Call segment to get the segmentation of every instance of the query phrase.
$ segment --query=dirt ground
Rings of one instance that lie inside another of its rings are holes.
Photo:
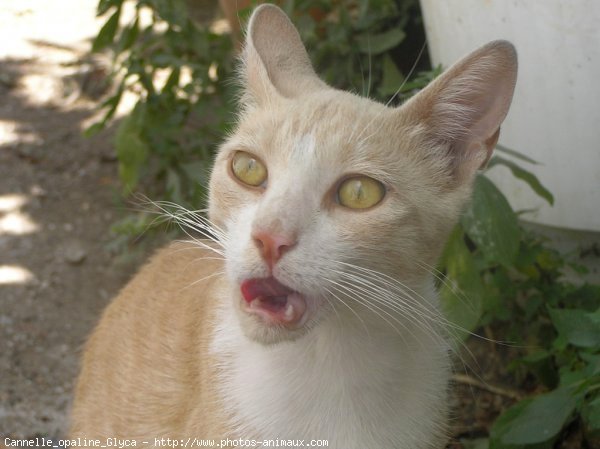
[[[100,24],[94,17],[96,0],[1,0],[0,5],[0,436],[24,437],[39,435],[56,437],[65,433],[65,420],[82,343],[107,302],[127,279],[133,267],[118,263],[118,258],[107,250],[110,226],[121,211],[112,142],[113,129],[109,129],[88,140],[80,133],[92,119],[95,104],[92,98],[100,93],[103,72],[84,57]]]

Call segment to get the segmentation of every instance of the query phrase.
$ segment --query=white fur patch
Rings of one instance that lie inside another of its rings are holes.
[[[313,134],[305,134],[298,139],[293,146],[292,156],[295,162],[303,165],[307,165],[307,162],[311,162],[315,159],[316,142]]]
[[[241,438],[328,439],[330,448],[343,449],[412,449],[427,448],[444,431],[435,427],[435,422],[443,421],[446,406],[444,401],[448,371],[446,350],[426,335],[418,335],[419,340],[405,344],[399,336],[372,327],[368,335],[366,329],[352,328],[356,323],[330,319],[299,340],[266,347],[245,338],[228,301],[220,312],[220,321],[211,349],[222,365],[224,377],[219,385],[226,409],[235,417],[234,427]]]

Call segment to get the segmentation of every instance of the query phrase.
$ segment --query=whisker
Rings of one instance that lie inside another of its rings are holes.
[[[417,261],[423,269],[436,278],[450,289],[459,299],[464,301],[464,304],[469,308],[471,301],[468,297],[461,289],[457,289],[447,280],[447,276],[435,268],[421,261]],[[524,346],[519,345],[514,342],[491,339],[475,333],[467,331],[461,327],[457,327],[457,330],[468,333],[469,335],[491,343],[509,347],[521,348]],[[459,292],[461,296],[457,296]],[[471,312],[475,310],[471,308]]]
[[[424,42],[412,66],[407,75],[404,79],[400,86],[392,96],[386,103],[385,106],[388,107],[400,93],[402,89],[406,84],[416,69],[419,62],[426,47],[426,42]],[[363,134],[369,129],[374,122],[384,114],[384,112],[380,112],[382,113],[377,114],[370,120],[357,137],[357,140],[359,140],[358,146],[362,146],[369,139],[374,135],[377,134],[383,125],[383,122],[374,132],[370,134],[368,138],[364,139],[360,139]]]
[[[416,306],[420,309],[419,313],[420,315],[429,319],[435,317],[434,321],[437,322],[445,319],[438,310],[432,307],[427,307],[429,301],[420,294],[392,277],[376,271],[350,264],[341,262],[351,269],[354,269],[360,271],[360,275],[372,281],[376,281],[403,295],[401,298],[412,300],[411,301],[410,305]],[[448,325],[453,324],[448,321],[442,323]],[[370,284],[379,287],[374,282]],[[416,299],[411,294],[418,295]],[[345,273],[343,270],[341,273]]]
[[[358,278],[359,285],[356,286],[354,276],[352,282],[344,281],[340,281],[359,290],[370,297],[369,298],[378,302],[379,303],[404,317],[409,317],[434,335],[438,335],[438,330],[434,329],[432,325],[414,314],[417,311],[404,301],[405,298],[400,297],[387,290],[382,289],[374,285],[359,279]],[[437,320],[433,319],[434,323],[439,324]],[[430,318],[432,317],[424,316],[424,318]]]
[[[433,276],[441,283],[451,291],[472,313],[476,312],[471,303],[472,302],[465,293],[465,292],[456,285],[449,281],[447,276],[436,268],[429,265],[424,262],[416,261],[417,264],[424,270]]]
[[[192,246],[188,246],[180,248],[173,249],[173,252],[176,253],[193,250],[198,250],[197,242],[193,240],[189,240],[175,239],[177,240],[173,240],[173,242],[184,244],[194,245]],[[227,259],[224,257],[216,257],[212,256],[214,257],[203,257],[198,259],[207,260],[218,260],[223,261]]]
[[[339,262],[342,264],[359,271],[365,275],[377,280],[389,286],[400,293],[407,295],[409,293],[414,294],[419,301],[414,301],[415,305],[422,309],[424,313],[435,313],[437,318],[446,327],[457,331],[464,332],[477,337],[484,339],[486,338],[469,331],[453,323],[443,316],[439,311],[435,311],[427,307],[429,300],[413,289],[407,286],[398,280],[386,274],[344,262]]]
[[[397,96],[408,81],[412,75],[416,68],[420,60],[427,45],[427,42],[425,41],[422,46],[418,54],[416,59],[404,80],[391,98],[390,98],[386,104],[388,107],[391,103]]]
[[[213,242],[222,248],[227,241],[225,234],[220,228],[212,223],[209,219],[199,214],[205,210],[195,211],[190,211],[174,203],[166,201],[149,202],[149,203],[160,210],[160,212],[151,211],[154,213],[159,213],[164,217],[175,222],[180,228],[191,240],[195,244],[203,248],[213,252],[224,258],[225,256],[224,252],[205,243],[190,234],[187,229],[190,229],[199,233],[204,237]],[[172,212],[169,208],[176,209]]]
[[[410,314],[417,322],[421,326],[429,331],[432,337],[443,345],[447,345],[448,341],[440,331],[443,330],[448,331],[447,326],[445,328],[441,315],[438,314],[434,317],[429,318],[437,325],[434,329],[432,323],[425,322],[422,318],[415,317],[414,315]],[[391,297],[388,291],[385,291],[381,294],[385,297],[386,306],[399,311],[401,315],[406,316],[406,310],[399,307],[394,300],[398,301],[398,298],[392,295]],[[469,360],[473,360],[477,365],[477,361],[474,355],[468,346],[458,338],[455,339],[464,349],[469,356]],[[467,373],[467,367],[470,367],[470,365],[457,350],[455,354]]]
[[[212,278],[216,276],[220,276],[225,274],[225,272],[223,271],[216,271],[204,277],[193,282],[186,286],[181,288],[180,292],[190,288],[194,286],[199,283]]]
[[[326,287],[323,287],[328,293],[334,297],[339,301],[353,313],[359,320],[362,324],[368,337],[371,338],[370,333],[367,326],[363,319],[359,316],[355,310],[351,307],[342,299]],[[324,278],[324,280],[331,282],[328,278]]]
[[[173,203],[167,202],[156,202],[155,205],[162,211],[163,215],[171,218],[178,223],[182,222],[190,226],[200,226],[204,229],[211,232],[221,239],[225,239],[226,237],[224,231],[212,223],[205,217],[200,214],[205,210],[191,211],[186,209]],[[170,207],[176,209],[176,212],[173,212],[168,209]]]
[[[443,344],[445,344],[445,340],[442,334],[439,326],[435,328],[429,323],[418,317],[414,316],[410,307],[406,307],[406,304],[399,303],[399,298],[388,291],[377,288],[367,288],[363,285],[356,285],[354,280],[351,282],[341,280],[340,282],[362,293],[364,300],[374,302],[382,306],[377,309],[389,309],[391,313],[398,314],[399,318],[394,316],[394,321],[398,322],[403,328],[413,336],[415,341],[422,342],[412,331],[412,327],[407,326],[405,323],[410,322],[415,322],[417,326],[428,331],[429,335]],[[412,319],[406,320],[407,316]]]
[[[365,303],[363,298],[359,297],[353,290],[349,288],[344,285],[330,279],[328,281],[335,285],[332,287],[339,292],[342,293],[346,291],[349,297],[355,300],[360,304],[366,307],[385,321],[400,335],[403,335],[398,328],[386,318],[380,314],[375,310],[371,307],[374,307],[387,315],[392,319],[396,321],[406,330],[410,332],[406,327],[406,325],[400,321],[395,317],[388,312],[383,309],[375,304],[371,303]]]

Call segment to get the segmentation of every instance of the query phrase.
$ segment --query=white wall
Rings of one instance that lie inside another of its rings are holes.
[[[577,229],[600,230],[600,0],[421,0],[432,63],[442,63],[445,68],[482,44],[495,39],[508,39],[516,45],[519,56],[519,75],[513,104],[501,132],[500,143],[543,163],[538,167],[523,166],[534,172],[555,196],[555,206],[551,207],[531,193],[527,185],[515,180],[507,169],[493,168],[489,174],[502,189],[516,209],[539,208],[536,212],[523,216],[528,220],[551,225]]]

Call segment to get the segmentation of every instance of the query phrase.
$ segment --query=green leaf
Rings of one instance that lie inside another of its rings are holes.
[[[600,375],[600,354],[590,353],[584,351],[580,351],[579,354],[580,358],[589,364],[588,365],[585,370],[588,377]],[[597,348],[592,348],[592,351],[599,349]]]
[[[119,52],[125,51],[132,47],[137,38],[139,34],[139,17],[136,17],[133,23],[122,30],[119,40]]]
[[[535,193],[546,200],[550,205],[554,205],[554,198],[550,191],[544,187],[536,176],[532,173],[518,166],[518,165],[511,161],[498,156],[493,156],[488,165],[489,169],[495,165],[503,165],[510,169],[513,175],[517,178],[527,183]]]
[[[180,176],[178,172],[173,168],[169,168],[167,171],[166,187],[169,194],[173,201],[178,204],[183,204],[184,200],[182,196],[182,185]]]
[[[443,69],[440,63],[434,69],[427,71],[421,71],[413,78],[402,86],[401,92],[407,93],[405,92],[417,91],[425,87],[434,79],[442,73]]]
[[[119,8],[122,4],[124,0],[100,0],[96,12],[97,16],[100,16],[106,13],[110,8],[114,6]]]
[[[93,42],[92,47],[92,52],[97,52],[112,44],[118,27],[121,10],[119,7],[106,22],[102,27]]]
[[[475,439],[461,439],[461,443],[464,449],[488,449],[489,447],[489,439],[487,438],[479,438]]]
[[[538,379],[542,384],[549,388],[554,388],[558,385],[559,379],[558,373],[554,365],[553,355],[549,352],[544,350],[540,350],[524,357],[520,360]]]
[[[517,403],[509,408],[498,417],[494,423],[490,431],[489,449],[524,449],[523,445],[506,444],[502,442],[502,437],[511,426],[512,423],[531,402],[531,399],[526,399]]]
[[[591,401],[586,403],[583,408],[582,413],[582,417],[585,423],[588,430],[600,433],[600,395]]]
[[[95,135],[99,132],[104,128],[105,124],[102,120],[101,122],[97,122],[93,124],[86,128],[83,132],[84,137],[89,138]]]
[[[181,72],[180,67],[175,66],[172,70],[162,90],[164,92],[171,91],[176,87],[179,85],[180,75]]]
[[[405,32],[399,28],[392,28],[387,31],[377,34],[372,35],[369,33],[362,34],[357,37],[358,48],[363,53],[374,55],[383,53],[395,47],[401,43],[406,36]]]
[[[200,184],[204,186],[208,185],[210,171],[207,167],[206,161],[194,161],[182,165],[182,169],[186,176],[191,180],[196,183]]]
[[[510,408],[498,418],[492,429],[491,435],[493,439],[499,442],[500,446],[491,446],[494,447],[527,445],[551,441],[565,426],[576,408],[576,400],[569,388],[562,387],[548,393],[542,394],[533,398],[524,400]]]
[[[441,262],[445,268],[447,279],[443,284],[440,291],[442,300],[442,308],[446,317],[453,323],[466,331],[471,331],[477,327],[482,313],[482,299],[484,292],[479,273],[474,264],[472,256],[464,241],[464,234],[460,226],[456,226],[445,247]],[[457,337],[466,339],[467,333],[459,331]]]
[[[480,174],[475,181],[473,197],[470,207],[463,216],[461,221],[469,238],[476,244],[488,262],[499,263],[505,266],[511,266],[518,252],[521,235],[516,215],[504,196],[490,180]]]
[[[600,347],[600,309],[594,312],[589,313],[579,309],[549,309],[549,313],[556,330],[566,338],[568,342],[575,346],[589,348]]]
[[[586,284],[588,283],[582,285],[569,295],[569,300],[574,302],[587,311],[594,311],[600,307],[600,284]]]
[[[511,149],[497,143],[496,148],[497,149],[503,152],[516,158],[532,164],[537,165],[540,163],[528,157],[521,153]]]
[[[142,104],[138,104],[129,116],[123,120],[117,132],[115,140],[115,146],[117,155],[119,162],[119,174],[124,186],[123,188],[126,193],[130,193],[134,189],[138,182],[141,170],[145,163],[149,153],[149,149],[145,141],[142,137],[142,133],[141,124],[143,120],[143,114],[144,110]]]
[[[385,96],[389,96],[395,94],[402,84],[404,77],[392,59],[388,54],[383,59],[383,72],[381,84],[379,91],[380,95]]]

